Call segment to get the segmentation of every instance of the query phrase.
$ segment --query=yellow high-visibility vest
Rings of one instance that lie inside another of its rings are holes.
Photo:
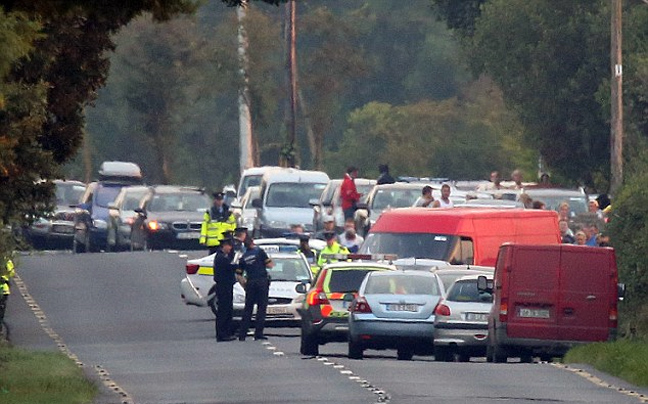
[[[223,238],[223,234],[227,231],[233,232],[236,227],[236,218],[230,211],[225,221],[219,220],[212,220],[210,213],[211,210],[207,210],[204,215],[201,229],[200,244],[210,247],[218,246]]]
[[[9,282],[12,277],[15,276],[15,271],[13,262],[11,260],[7,260],[5,264],[0,269],[0,294],[5,295],[9,295],[10,293]]]

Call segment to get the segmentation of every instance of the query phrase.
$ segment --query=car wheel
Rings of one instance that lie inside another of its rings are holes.
[[[540,360],[545,362],[549,362],[549,363],[553,361],[553,356],[550,354],[543,354],[539,356]]]
[[[207,302],[211,310],[215,317],[217,314],[217,307],[216,292],[215,290],[216,286],[214,285],[209,291],[208,293]]]
[[[461,353],[457,355],[457,360],[460,362],[469,362],[471,357],[470,355],[463,353]]]
[[[434,350],[434,355],[435,361],[444,362],[452,362],[454,358],[454,355],[451,349],[451,348],[444,346],[437,346]]]
[[[106,240],[105,251],[108,252],[112,252],[116,251],[116,236],[114,232],[110,229],[109,229],[107,233]]]
[[[506,363],[508,359],[508,354],[506,350],[500,346],[495,344],[496,345],[492,345],[492,358],[494,363]]]
[[[486,355],[486,360],[487,362],[492,363],[493,361],[493,350],[491,346],[489,345],[487,346]]]
[[[363,348],[361,344],[359,342],[349,339],[348,344],[348,358],[351,359],[359,360],[363,359]]]
[[[524,350],[520,352],[520,362],[523,363],[533,363],[533,355],[531,351]]]
[[[301,336],[300,353],[303,355],[311,356],[315,356],[319,355],[319,345],[317,340],[315,336],[306,332],[302,326]]]
[[[413,352],[411,348],[398,348],[397,351],[397,359],[400,360],[406,360],[408,361],[412,360],[413,356]]]
[[[85,247],[83,244],[79,243],[77,239],[76,238],[76,234],[74,238],[73,237],[72,249],[73,253],[82,253],[85,251]]]

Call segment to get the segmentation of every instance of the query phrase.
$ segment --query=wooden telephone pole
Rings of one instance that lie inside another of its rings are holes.
[[[622,84],[622,0],[611,0],[612,5],[611,22],[611,68],[612,72],[611,89],[611,126],[610,141],[611,153],[610,157],[611,171],[610,194],[614,196],[616,195],[623,182],[623,109]]]
[[[238,29],[238,51],[239,67],[242,80],[238,95],[239,117],[240,134],[239,138],[240,148],[240,156],[239,166],[241,174],[246,168],[254,167],[253,138],[252,125],[250,109],[249,78],[248,69],[249,69],[248,48],[248,39],[244,24],[248,2],[244,0],[241,6],[237,7]]]

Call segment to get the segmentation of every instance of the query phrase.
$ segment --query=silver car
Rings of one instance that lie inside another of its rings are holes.
[[[434,333],[434,353],[436,361],[453,361],[457,359],[462,362],[467,362],[472,357],[486,355],[486,344],[488,336],[488,318],[492,303],[492,294],[478,290],[477,283],[478,274],[462,276],[450,287],[445,298],[439,302],[435,310]],[[489,274],[486,279],[493,280],[493,275]]]
[[[364,349],[396,349],[398,360],[411,360],[414,354],[431,355],[433,348],[434,309],[444,293],[443,285],[438,277],[433,273],[413,270],[415,271],[375,271],[367,274],[361,285],[357,296],[350,305],[348,351],[349,359],[362,359]]]

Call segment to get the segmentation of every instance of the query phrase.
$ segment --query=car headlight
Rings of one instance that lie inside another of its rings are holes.
[[[107,229],[108,226],[106,221],[101,219],[94,219],[93,222],[93,226],[98,229]]]
[[[147,223],[148,230],[154,231],[163,230],[168,228],[168,224],[163,222],[159,222],[154,220],[152,220]]]
[[[268,227],[277,228],[287,228],[289,227],[287,223],[283,221],[268,221],[267,224]]]

